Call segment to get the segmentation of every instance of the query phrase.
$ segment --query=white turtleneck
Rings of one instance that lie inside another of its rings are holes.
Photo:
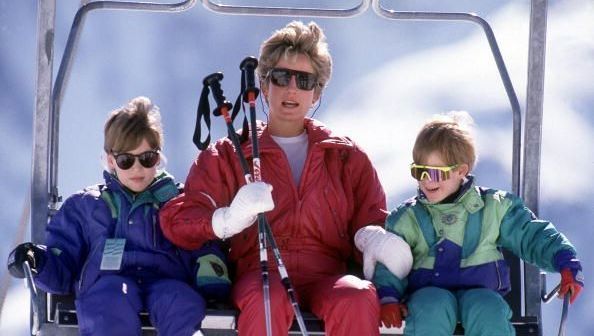
[[[292,137],[286,137],[272,136],[273,140],[282,148],[289,162],[293,179],[296,185],[299,185],[300,178],[302,173],[304,164],[307,156],[308,146],[308,137],[305,131],[299,135]]]

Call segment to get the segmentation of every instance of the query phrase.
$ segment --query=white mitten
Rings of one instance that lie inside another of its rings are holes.
[[[273,189],[271,185],[263,182],[254,182],[241,187],[235,196],[230,206],[216,209],[212,218],[212,224],[213,230],[216,236],[222,239],[228,238],[242,231],[249,226],[255,221],[257,214],[272,210],[274,208],[274,204],[271,193]]]
[[[378,226],[370,225],[362,228],[357,231],[355,235],[355,244],[359,250],[363,253],[363,261],[364,275],[366,279],[371,280],[374,274],[376,262],[380,262],[386,266],[388,270],[400,279],[406,278],[412,267],[413,259],[410,247],[402,238]]]

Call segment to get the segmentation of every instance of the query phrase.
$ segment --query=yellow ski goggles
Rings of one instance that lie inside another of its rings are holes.
[[[420,165],[413,163],[410,166],[411,172],[411,176],[417,180],[421,181],[426,178],[431,181],[438,182],[446,180],[450,178],[451,171],[459,166],[458,164],[450,166],[432,166]]]

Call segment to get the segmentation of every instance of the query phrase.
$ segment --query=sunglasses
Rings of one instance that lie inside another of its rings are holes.
[[[134,164],[137,158],[143,167],[148,168],[152,168],[158,163],[160,155],[158,150],[150,150],[137,155],[128,153],[124,153],[116,154],[113,151],[112,153],[116,161],[117,166],[121,169],[124,170],[130,169]]]
[[[307,72],[283,68],[274,68],[269,72],[268,76],[273,84],[280,87],[285,87],[289,85],[291,77],[295,76],[296,80],[296,87],[302,90],[309,91],[313,90],[317,84],[317,76],[311,73]]]
[[[418,165],[413,162],[410,166],[411,172],[411,176],[417,180],[421,181],[427,177],[430,181],[438,182],[448,180],[450,176],[451,171],[459,166],[458,164],[450,166],[434,166]]]

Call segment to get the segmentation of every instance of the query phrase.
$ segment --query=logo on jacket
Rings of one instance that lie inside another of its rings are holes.
[[[225,275],[225,271],[222,266],[217,263],[210,261],[210,264],[213,270],[218,277],[221,277]]]
[[[457,222],[457,216],[454,214],[450,213],[448,214],[443,214],[441,217],[441,221],[447,225],[451,225]]]

